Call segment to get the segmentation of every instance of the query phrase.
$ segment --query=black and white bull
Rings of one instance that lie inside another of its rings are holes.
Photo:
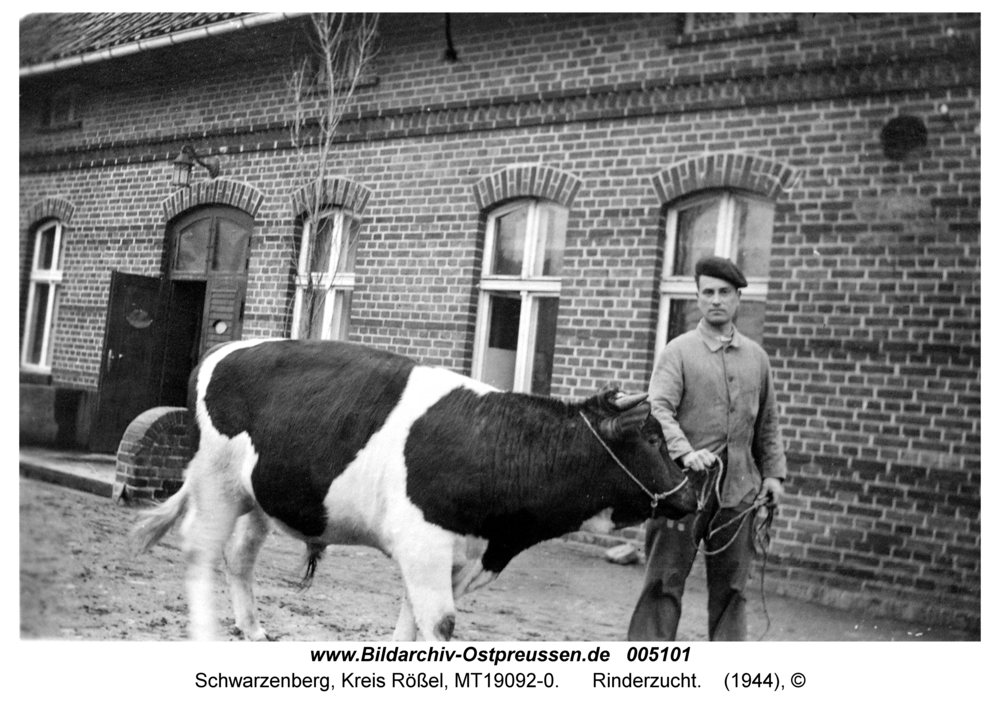
[[[399,563],[406,591],[393,639],[449,639],[453,633],[456,598],[493,580],[515,555],[534,544],[578,529],[586,520],[602,514],[618,527],[638,523],[652,515],[651,496],[657,496],[659,513],[679,517],[695,510],[696,499],[681,470],[662,455],[639,430],[650,411],[643,395],[630,397],[608,392],[577,403],[501,391],[445,369],[420,365],[405,357],[353,344],[275,340],[234,342],[210,351],[191,376],[190,399],[200,437],[180,492],[147,513],[134,530],[141,551],[156,543],[181,515],[192,638],[213,638],[212,579],[215,564],[224,553],[237,627],[252,641],[267,638],[255,614],[252,571],[272,521],[307,544],[310,576],[325,545],[360,544],[376,547]]]

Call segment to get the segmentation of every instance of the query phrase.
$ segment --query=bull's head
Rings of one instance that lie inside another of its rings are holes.
[[[599,396],[602,415],[597,428],[601,437],[625,468],[620,470],[623,479],[635,485],[634,490],[647,496],[646,506],[638,515],[634,509],[618,508],[612,518],[616,525],[634,524],[652,515],[650,494],[663,497],[656,503],[656,515],[672,518],[682,517],[695,511],[697,506],[696,492],[686,480],[685,472],[669,457],[659,424],[650,414],[651,407],[647,401],[648,394],[626,394],[618,390],[605,390]]]

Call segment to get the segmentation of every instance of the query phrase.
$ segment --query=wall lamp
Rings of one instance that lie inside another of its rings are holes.
[[[193,165],[197,164],[208,171],[210,178],[216,178],[220,172],[220,160],[216,157],[201,158],[191,145],[183,145],[180,153],[173,163],[173,177],[172,184],[174,188],[185,188],[190,186],[191,180],[191,173]]]

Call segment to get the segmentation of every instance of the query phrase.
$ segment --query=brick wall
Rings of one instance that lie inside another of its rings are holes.
[[[345,121],[334,172],[369,191],[358,258],[351,338],[469,373],[485,219],[481,184],[527,164],[570,175],[578,185],[571,199],[552,394],[578,398],[610,380],[643,390],[652,368],[666,205],[718,172],[724,157],[758,165],[759,185],[731,174],[727,184],[754,189],[776,200],[765,346],[772,358],[791,468],[786,505],[776,520],[772,578],[782,590],[837,603],[978,626],[980,587],[980,383],[979,16],[901,15],[801,15],[740,32],[708,31],[679,36],[673,15],[456,16],[452,27],[460,62],[444,64],[443,17],[384,18],[378,86],[363,91],[357,111]],[[285,127],[290,115],[282,75],[288,60],[260,35],[252,35],[255,63],[192,65],[187,47],[161,56],[138,81],[90,92],[79,131],[39,133],[29,126],[44,86],[22,91],[21,259],[34,207],[45,199],[60,198],[74,205],[53,374],[59,384],[96,387],[110,268],[157,275],[163,265],[164,204],[171,200],[170,161],[186,141],[220,157],[223,179],[248,185],[261,195],[252,244],[244,338],[287,334],[290,318],[291,258],[298,221],[292,196],[307,184]],[[927,146],[902,161],[886,159],[879,138],[883,125],[898,115],[917,116],[928,129]],[[699,165],[701,182],[669,184],[677,165]]]
[[[139,502],[163,501],[178,491],[183,483],[183,473],[196,449],[197,433],[187,408],[155,407],[141,414],[130,424],[124,435],[116,456],[116,474],[112,496],[116,501]]]

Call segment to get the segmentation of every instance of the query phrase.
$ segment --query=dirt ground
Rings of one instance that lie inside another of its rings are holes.
[[[173,531],[146,555],[130,557],[126,537],[138,511],[100,497],[33,480],[20,479],[20,622],[22,639],[178,641],[186,637],[186,604],[179,536]],[[459,600],[455,639],[466,641],[621,641],[642,581],[642,566],[609,564],[595,550],[555,539],[520,554],[492,584]],[[375,550],[358,547],[329,547],[309,591],[298,590],[303,566],[303,545],[277,532],[266,543],[257,566],[258,605],[261,622],[273,638],[301,641],[365,641],[390,639],[399,607],[402,586],[396,564]],[[772,595],[766,597],[767,618],[759,591],[750,590],[750,637],[768,640],[881,641],[894,640],[971,640],[979,637],[921,625],[862,616]],[[685,640],[705,640],[704,590],[690,581],[678,638]],[[236,641],[227,590],[220,570],[217,583],[218,611],[224,632]]]

